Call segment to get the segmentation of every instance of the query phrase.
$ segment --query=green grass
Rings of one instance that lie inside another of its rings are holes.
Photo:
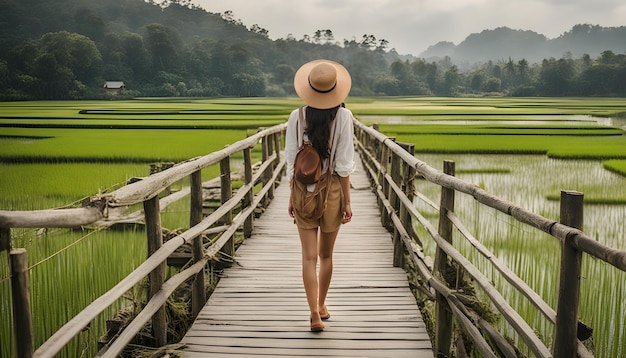
[[[145,234],[140,231],[107,231],[90,234],[86,231],[77,231],[53,229],[41,234],[33,230],[25,230],[15,236],[13,247],[23,247],[27,249],[29,266],[34,266],[30,270],[31,305],[33,321],[35,347],[39,346],[62,325],[71,319],[88,304],[114,286],[144,260],[146,253],[146,245]],[[105,328],[105,321],[113,316],[116,310],[133,303],[121,298],[110,308],[106,310],[62,350],[59,356],[64,357],[94,356],[97,351],[97,342]],[[0,315],[0,331],[11,332],[10,279],[0,282]],[[4,357],[11,357],[10,334],[3,334],[0,353]],[[9,276],[7,265],[3,263],[0,267],[0,280],[5,279]],[[0,255],[6,263],[6,252]],[[8,345],[5,339],[9,339]]]

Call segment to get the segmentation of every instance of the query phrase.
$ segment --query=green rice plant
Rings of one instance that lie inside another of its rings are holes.
[[[540,156],[451,154],[417,154],[418,158],[436,168],[441,168],[444,159],[455,160],[458,177],[471,183],[480,183],[486,190],[540,215],[558,220],[559,212],[559,202],[547,200],[547,193],[562,190],[578,190],[590,198],[599,197],[626,198],[626,178],[604,170],[600,161],[564,160],[551,159]],[[512,270],[531,286],[551,307],[556,307],[560,249],[560,241],[544,233],[522,224],[500,212],[483,206],[467,195],[457,193],[455,203],[455,212],[475,236]],[[620,317],[626,316],[624,273],[584,254],[580,312],[581,321],[594,328],[595,355],[599,357],[623,356],[626,352],[626,347],[620,345],[626,331]],[[486,261],[456,233],[452,241],[466,257],[493,281],[495,286],[549,346],[552,342],[554,327],[524,298],[503,279]],[[623,249],[624,226],[620,224],[626,214],[626,204],[609,205],[585,205],[583,231],[609,247]],[[435,202],[439,201],[440,187],[419,179],[416,183],[417,189]],[[437,217],[433,209],[426,207],[418,200],[417,207],[436,227]],[[417,232],[424,243],[425,252],[433,258],[435,246],[423,231]],[[499,327],[517,342],[522,342],[505,322],[501,322]],[[480,172],[480,168],[507,168],[511,172],[494,174]]]
[[[131,177],[141,177],[149,175],[150,167],[144,164],[5,164],[0,164],[0,210],[38,210],[64,206],[70,203],[98,193],[109,192],[121,185],[124,185]]]
[[[284,122],[291,111],[302,104],[298,98],[206,99],[146,99],[127,101],[33,102],[0,103],[0,161],[7,163],[58,163],[42,167],[32,164],[0,164],[0,208],[6,210],[56,207],[108,189],[112,184],[147,175],[147,163],[162,161],[176,162],[212,152],[255,133],[257,127]],[[358,116],[403,116],[421,125],[380,125],[383,132],[397,136],[397,141],[414,143],[418,157],[439,168],[444,158],[457,161],[457,175],[543,216],[558,218],[558,203],[545,199],[562,189],[580,190],[589,198],[625,197],[623,177],[602,169],[599,159],[625,158],[624,137],[618,128],[594,126],[589,116],[607,116],[626,111],[626,103],[621,99],[537,98],[462,98],[357,97],[348,99],[347,106]],[[555,301],[555,259],[558,254],[558,243],[513,222],[506,215],[480,209],[473,200],[457,199],[457,213],[467,213],[462,219],[479,238],[500,256],[552,305]],[[615,346],[625,331],[614,320],[625,315],[623,302],[611,302],[609,297],[626,297],[625,288],[614,284],[615,292],[599,286],[583,290],[581,302],[603,302],[603,307],[581,308],[582,320],[596,328],[596,356],[622,356],[625,348]],[[623,247],[624,227],[602,224],[622,221],[625,214],[623,205],[594,205],[585,208],[585,231],[610,247]],[[507,287],[470,248],[461,246],[474,263],[489,274],[499,288],[547,342],[551,341],[551,327],[521,298]],[[167,208],[162,217],[164,228],[175,229],[188,226],[189,203],[188,199]],[[32,235],[25,237],[23,245],[29,245],[29,255],[45,258],[58,249]],[[587,260],[584,275],[605,285],[616,282],[624,273],[606,276],[593,260]],[[60,276],[80,267],[72,265],[75,259],[58,255],[46,262],[56,262],[47,271]],[[67,356],[77,356],[96,330],[93,324],[68,350]],[[436,202],[441,188],[416,180],[427,196]],[[57,276],[44,277],[41,265],[31,269],[37,285],[56,280]],[[132,261],[113,250],[128,244],[120,239],[114,248],[97,250],[101,252],[115,252],[109,260]],[[62,321],[67,314],[65,307],[47,306],[54,321]],[[203,181],[219,175],[219,164],[202,171]],[[41,298],[36,304],[45,305],[45,297],[56,293],[52,288],[38,288]],[[428,219],[437,224],[437,211],[420,207]],[[553,159],[547,155],[568,158],[597,158],[593,161]],[[425,239],[425,252],[433,257],[434,245]],[[83,288],[74,284],[60,289],[74,293]],[[69,275],[81,285],[95,290],[82,278]],[[260,159],[260,145],[253,149],[253,161]],[[75,252],[86,260],[97,253]],[[1,282],[0,295],[8,296],[6,284]],[[133,258],[145,258],[145,250],[140,248]],[[178,190],[189,184],[183,180],[172,188]],[[84,307],[92,298],[81,293]],[[541,155],[502,155],[507,153],[532,153]],[[606,161],[620,169],[621,161]],[[231,163],[232,170],[236,171],[238,156]],[[77,241],[70,232],[67,244]],[[563,115],[581,115],[574,119],[566,119]],[[475,153],[502,153],[498,155],[479,155]],[[80,189],[74,195],[67,187]],[[116,261],[95,265],[117,265]],[[118,172],[111,168],[118,166],[125,168]],[[29,243],[41,241],[41,248]],[[2,341],[2,349],[12,344]],[[5,313],[9,304],[0,307]],[[84,247],[82,241],[73,247]],[[420,238],[428,237],[420,231]]]
[[[575,159],[595,159],[626,158],[626,138],[622,136],[557,136],[535,135],[512,136],[494,135],[397,135],[396,140],[400,142],[414,143],[416,153],[465,153],[488,154],[546,154],[552,158]]]
[[[24,129],[6,128],[1,131],[14,136],[23,135],[26,131],[31,135],[47,136],[52,138],[33,141],[19,141],[0,138],[0,159],[5,162],[38,162],[42,161],[53,162],[78,162],[147,163],[159,161],[172,161],[177,162],[223,149],[225,145],[244,139],[246,135],[246,131],[232,130],[174,130],[170,131],[149,129],[135,130],[115,130],[99,129],[87,130],[65,129]]]
[[[603,163],[604,168],[613,172],[617,173],[621,175],[626,176],[626,160],[608,160]]]
[[[35,347],[39,346],[54,332],[96,298],[111,288],[141,263],[146,257],[146,244],[145,233],[138,231],[101,231],[97,232],[62,230],[50,230],[43,233],[32,230],[28,230],[13,239],[13,247],[23,247],[27,250],[30,269],[31,304],[34,332]],[[105,332],[105,323],[118,309],[134,303],[121,298],[110,308],[105,311],[63,349],[59,356],[64,357],[94,356],[97,350],[99,337]],[[0,321],[0,329],[4,332],[12,332],[11,304],[7,264],[0,265],[0,306],[0,316],[8,318]],[[2,334],[0,338],[0,354],[4,357],[10,357],[15,354],[11,334]]]

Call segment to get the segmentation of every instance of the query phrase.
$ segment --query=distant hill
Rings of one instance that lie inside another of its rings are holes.
[[[394,50],[388,50],[389,42],[367,34],[360,40],[335,39],[331,30],[319,30],[300,39],[292,37],[271,40],[260,24],[245,25],[228,11],[223,14],[210,13],[186,0],[0,0],[0,100],[63,99],[109,98],[113,95],[102,89],[107,81],[123,82],[125,90],[119,95],[125,98],[139,97],[294,96],[293,75],[301,64],[318,57],[342,62],[352,75],[352,96],[391,95],[439,95],[450,96],[487,93],[520,96],[546,95],[551,96],[577,95],[616,96],[626,95],[626,27],[610,28],[578,24],[558,38],[551,39],[532,31],[515,30],[504,27],[469,35],[462,43],[440,42],[421,54],[399,54]],[[571,57],[563,59],[565,53],[571,53]]]
[[[600,55],[603,51],[610,50],[616,53],[626,53],[626,26],[618,27],[603,27],[596,25],[581,24],[574,26],[571,30],[556,38],[550,39],[543,35],[532,31],[524,30],[514,30],[507,27],[501,27],[491,30],[487,30],[469,35],[466,39],[457,45],[450,42],[441,42],[430,47],[418,56],[427,59],[450,57],[454,63],[471,63],[505,59],[511,58],[515,60],[525,59],[531,63],[536,63],[548,58],[561,58],[568,52],[575,58],[587,54],[593,57]]]
[[[199,39],[207,39],[227,41],[243,41],[259,37],[259,35],[249,31],[246,27],[239,23],[225,21],[220,14],[209,13],[191,5],[181,5],[173,1],[168,7],[162,8],[153,1],[133,0],[9,0],[0,0],[0,45],[28,39],[37,39],[47,32],[66,31],[82,34],[97,42],[102,41],[107,33],[121,33],[126,32],[141,33],[148,24],[159,23],[176,30],[176,34],[183,43],[190,43]]]

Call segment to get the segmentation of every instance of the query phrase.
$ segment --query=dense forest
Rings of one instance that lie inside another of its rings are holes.
[[[602,51],[574,56],[578,49],[554,45],[563,55],[537,61],[517,51],[501,52],[499,58],[481,59],[460,66],[452,55],[492,45],[494,33],[529,39],[526,32],[507,29],[474,34],[458,46],[442,44],[430,49],[430,56],[418,57],[398,54],[387,41],[369,33],[350,40],[335,40],[331,29],[321,29],[300,39],[292,37],[271,40],[266,30],[257,23],[247,27],[230,12],[214,14],[195,6],[188,0],[150,1],[136,0],[0,0],[0,100],[65,99],[108,98],[113,96],[103,91],[105,81],[123,81],[126,87],[120,98],[143,96],[293,96],[292,79],[296,69],[305,62],[319,57],[343,62],[353,76],[353,95],[426,95],[449,96],[474,95],[546,96],[626,96],[626,56],[623,49],[610,48],[610,40],[626,28],[601,28],[589,25],[577,25],[566,35],[572,44],[584,40],[608,44]],[[608,40],[598,40],[603,34]]]

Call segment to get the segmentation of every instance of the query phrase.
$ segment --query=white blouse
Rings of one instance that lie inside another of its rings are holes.
[[[335,153],[335,161],[334,170],[340,177],[347,177],[355,170],[353,133],[354,135],[353,120],[353,115],[351,111],[343,107],[340,107],[335,118],[336,124],[335,134],[336,138],[337,146]],[[286,134],[285,152],[287,165],[287,180],[290,181],[293,176],[294,170],[293,166],[298,147],[297,138],[297,126],[299,115],[299,109],[295,109],[289,116]],[[308,190],[313,191],[315,185],[310,184]],[[324,163],[324,170],[328,166],[326,158],[326,163]]]

